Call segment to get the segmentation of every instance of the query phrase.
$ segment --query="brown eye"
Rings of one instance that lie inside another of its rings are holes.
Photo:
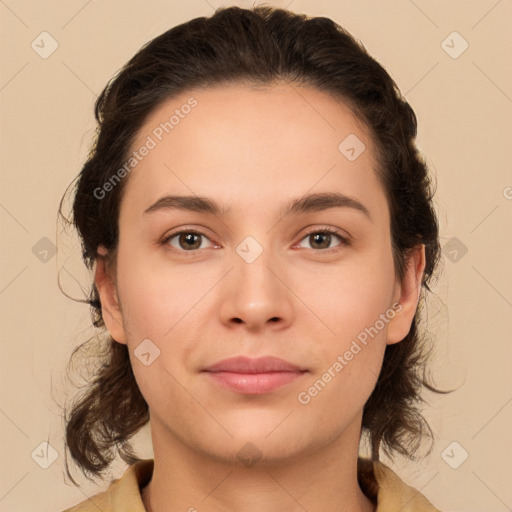
[[[310,240],[314,249],[324,249],[329,248],[332,237],[331,233],[316,233],[309,236]]]
[[[194,231],[181,231],[168,236],[162,243],[166,245],[171,245],[175,249],[184,252],[191,252],[203,248],[202,243],[203,239],[210,240],[204,234]]]
[[[181,233],[178,238],[178,243],[181,248],[192,249],[196,249],[200,248],[201,244],[200,235],[193,233]]]
[[[323,251],[330,250],[336,250],[337,247],[343,246],[348,244],[347,239],[339,234],[336,230],[326,228],[321,230],[314,231],[307,234],[305,236],[302,240],[308,240],[310,245],[310,249]],[[333,246],[331,245],[335,240],[336,238],[341,242]],[[300,243],[298,247],[302,247]]]

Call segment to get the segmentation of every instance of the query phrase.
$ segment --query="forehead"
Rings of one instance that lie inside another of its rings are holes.
[[[309,191],[339,191],[356,197],[373,193],[384,197],[376,172],[375,152],[369,130],[343,102],[313,88],[281,84],[267,87],[221,86],[190,90],[164,102],[152,112],[138,133],[130,150],[137,151],[144,147],[148,148],[130,173],[125,196],[140,210],[167,192],[216,196],[222,204],[246,206],[263,200],[280,207],[282,196],[300,196]]]

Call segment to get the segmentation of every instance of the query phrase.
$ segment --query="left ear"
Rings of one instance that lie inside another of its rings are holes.
[[[422,287],[422,280],[425,267],[425,245],[422,244],[415,247],[411,252],[406,263],[406,269],[404,277],[402,281],[397,283],[394,304],[398,303],[401,307],[393,307],[397,314],[388,322],[387,341],[388,345],[398,343],[406,337],[410,329],[417,307]]]

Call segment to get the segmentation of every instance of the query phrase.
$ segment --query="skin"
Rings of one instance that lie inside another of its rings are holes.
[[[225,86],[189,91],[164,103],[149,116],[132,146],[138,149],[157,126],[193,96],[199,104],[130,172],[120,208],[118,250],[115,271],[109,274],[103,258],[98,260],[94,279],[99,290],[104,321],[113,339],[128,346],[135,377],[150,410],[155,465],[152,480],[141,493],[148,512],[202,511],[253,511],[368,512],[376,509],[358,487],[356,467],[363,407],[376,384],[386,345],[400,342],[408,333],[418,302],[425,259],[421,244],[411,255],[406,276],[400,283],[394,272],[387,200],[375,170],[375,152],[369,131],[345,104],[318,90],[281,83],[270,87]],[[201,368],[234,355],[280,357],[309,370],[296,380],[268,394],[243,395],[219,386]],[[350,346],[354,338],[398,302],[402,310],[307,404],[298,403],[297,394],[308,389]],[[282,217],[279,210],[291,200],[309,193],[339,192],[358,200],[368,209],[370,218],[356,208],[342,207]],[[143,212],[166,194],[206,196],[232,210],[223,216],[176,209]],[[337,148],[348,134],[355,134],[367,148],[355,161],[349,161]],[[149,339],[160,349],[160,356],[146,367],[133,353],[143,339]],[[235,251],[248,235],[254,238],[264,251],[250,264]],[[255,446],[261,458],[250,468],[237,458],[238,451],[248,442]],[[161,240],[179,230],[198,230],[206,236],[184,241],[179,235],[164,244]],[[335,228],[350,241],[345,245],[335,235],[319,240],[309,234],[322,232],[325,227]]]

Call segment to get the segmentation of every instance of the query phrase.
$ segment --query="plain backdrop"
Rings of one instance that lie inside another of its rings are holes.
[[[512,129],[512,75],[510,61],[512,42],[512,0],[398,0],[394,1],[288,0],[267,3],[311,15],[331,17],[350,31],[388,69],[419,118],[418,144],[437,180],[436,205],[440,220],[443,249],[442,273],[428,307],[428,321],[437,343],[431,372],[439,388],[458,388],[453,394],[442,396],[426,392],[426,415],[437,438],[431,455],[421,462],[384,461],[444,511],[474,511],[499,512],[512,509],[510,474],[512,399],[511,373],[512,251],[512,178],[510,153]],[[96,97],[111,77],[144,43],[175,25],[198,16],[209,16],[220,5],[252,6],[250,2],[221,3],[215,0],[166,1],[60,0],[47,1],[1,0],[0,136],[2,184],[0,194],[1,244],[0,304],[1,310],[0,511],[60,511],[108,487],[108,481],[94,485],[74,473],[83,485],[76,489],[64,476],[62,403],[73,390],[66,385],[65,367],[73,348],[91,335],[89,307],[64,297],[57,284],[58,275],[65,292],[82,299],[92,279],[82,266],[77,241],[56,226],[59,199],[82,166],[94,133],[93,105]],[[136,446],[141,457],[152,457],[147,427],[136,436]],[[111,479],[121,476],[127,465],[118,461],[112,466]]]

